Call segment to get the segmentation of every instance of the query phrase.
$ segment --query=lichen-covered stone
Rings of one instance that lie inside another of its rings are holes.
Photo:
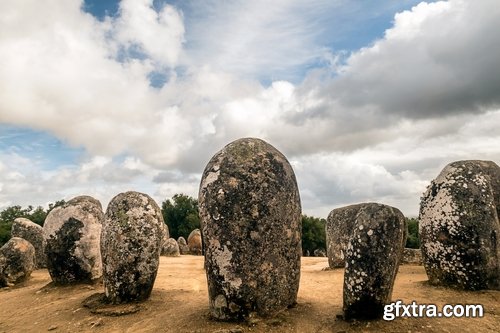
[[[180,254],[185,255],[185,254],[189,254],[189,247],[184,237],[180,236],[177,241],[179,247],[180,253]]]
[[[177,242],[174,238],[170,238],[165,242],[163,244],[161,254],[163,256],[173,256],[175,257],[180,256],[180,252],[179,247]]]
[[[204,171],[200,185],[199,200],[211,316],[217,319],[228,320],[245,318],[253,311],[262,316],[270,316],[295,304],[299,285],[301,248],[301,209],[299,193],[294,173],[287,159],[276,149],[262,140],[249,138],[237,140],[226,146],[211,159]]]
[[[106,297],[109,302],[116,304],[146,300],[150,296],[157,274],[162,241],[162,227],[164,223],[160,208],[152,198],[145,194],[131,191],[116,195],[108,205],[102,230],[101,243],[101,250],[104,268],[103,277]]]
[[[77,196],[66,203],[53,209],[46,218],[43,228],[44,238],[46,243],[45,250],[48,270],[53,281],[58,284],[81,283],[92,283],[101,278],[102,274],[102,265],[100,251],[100,237],[102,224],[104,216],[100,202],[89,196]]]
[[[201,233],[199,229],[195,229],[189,234],[187,242],[189,250],[189,253],[195,255],[201,255],[202,253],[202,238]]]
[[[30,242],[34,246],[35,250],[35,268],[46,268],[47,266],[46,262],[45,247],[45,240],[43,236],[43,228],[39,225],[26,218],[16,218],[12,224],[11,233],[11,237],[19,237],[24,239]]]
[[[421,265],[423,264],[422,257],[422,253],[420,249],[406,248],[403,250],[403,254],[402,263],[404,264],[417,265]]]
[[[10,284],[15,284],[24,281],[29,278],[32,272],[35,268],[35,249],[31,243],[22,238],[17,237],[13,237],[0,248],[0,287],[6,286]]]
[[[431,184],[423,195],[420,207],[419,229],[424,266],[430,282],[434,284],[469,290],[490,289],[500,289],[500,241],[499,237],[500,231],[499,217],[500,211],[500,167],[493,162],[489,161],[459,161],[448,164]]]
[[[389,304],[391,300],[392,290],[401,259],[406,237],[406,222],[404,216],[398,209],[385,205],[374,203],[367,203],[350,207],[358,209],[353,226],[345,252],[345,267],[343,293],[343,307],[345,319],[367,319],[382,318],[384,305]]]
[[[356,216],[362,204],[360,205],[352,205],[332,210],[328,215],[325,229],[328,261],[330,268],[344,268],[345,264],[345,252],[349,241],[353,231],[356,219]]]

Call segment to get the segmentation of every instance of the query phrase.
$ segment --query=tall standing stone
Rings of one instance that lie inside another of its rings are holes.
[[[66,203],[53,209],[47,216],[43,227],[44,237],[46,244],[45,250],[47,261],[47,267],[53,282],[60,284],[79,283],[91,283],[99,279],[102,275],[102,265],[100,251],[100,237],[102,224],[104,216],[100,202],[89,196],[77,196]]]
[[[101,248],[104,270],[103,277],[106,297],[109,302],[116,304],[146,300],[150,296],[157,274],[163,234],[162,229],[163,219],[160,208],[152,198],[145,194],[131,191],[119,194],[112,199],[108,206],[103,226]]]
[[[490,289],[500,289],[500,226],[499,222],[500,208],[500,167],[492,161],[459,161],[448,164],[431,184],[423,195],[420,207],[420,222],[419,229],[423,261],[429,280],[433,284],[469,290]]]
[[[189,247],[184,237],[180,236],[177,241],[179,248],[180,254],[185,255],[185,254],[189,254]]]
[[[403,248],[406,241],[406,222],[404,216],[398,209],[385,205],[374,203],[368,203],[352,206],[348,209],[357,209],[357,213],[348,215],[354,217],[353,226],[345,252],[345,267],[343,293],[343,307],[345,319],[373,319],[382,317],[385,305],[391,302],[392,291],[395,279],[402,257]]]
[[[39,225],[26,218],[16,218],[12,224],[11,235],[13,237],[19,237],[24,239],[30,242],[34,246],[35,250],[35,268],[43,268],[47,267],[46,261],[45,248],[45,240],[43,236],[43,228]]]
[[[188,244],[189,252],[190,253],[194,255],[201,255],[202,253],[202,238],[201,233],[199,229],[194,229],[190,234],[188,237],[187,244]]]
[[[299,285],[301,248],[301,210],[299,193],[294,173],[287,159],[271,145],[259,139],[248,138],[235,141],[226,146],[210,160],[204,171],[200,185],[199,200],[211,316],[217,319],[228,320],[244,318],[254,311],[263,316],[271,315],[295,304]]]
[[[0,248],[0,287],[6,286],[10,284],[15,284],[24,281],[29,278],[32,272],[35,268],[35,249],[31,243],[22,238],[17,237],[13,237]]]

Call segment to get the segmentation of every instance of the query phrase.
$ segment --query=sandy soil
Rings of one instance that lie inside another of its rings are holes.
[[[183,256],[178,258],[162,257],[158,276],[150,299],[142,304],[117,309],[121,311],[131,310],[137,312],[120,316],[109,316],[108,309],[100,309],[100,313],[92,313],[90,309],[83,306],[83,301],[93,294],[104,292],[102,285],[83,285],[56,287],[50,285],[50,278],[46,270],[39,270],[33,273],[30,280],[19,286],[0,290],[0,332],[216,332],[220,333],[239,332],[476,332],[500,332],[500,291],[463,292],[428,285],[423,266],[401,266],[394,289],[393,298],[409,303],[414,300],[421,304],[434,303],[440,306],[447,304],[483,304],[485,311],[484,318],[399,318],[393,321],[345,322],[341,318],[343,270],[322,271],[327,265],[327,258],[303,258],[301,281],[297,306],[282,313],[273,318],[253,318],[243,323],[227,323],[214,321],[209,318],[207,289],[202,257]]]

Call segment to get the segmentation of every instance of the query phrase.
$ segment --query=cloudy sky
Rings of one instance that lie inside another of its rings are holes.
[[[332,0],[174,0],[110,0],[20,0],[0,2],[0,209],[10,205],[41,205],[86,193],[100,199],[105,206],[114,195],[130,189],[148,193],[159,202],[179,192],[196,197],[201,174],[210,157],[228,143],[240,137],[260,137],[286,154],[296,172],[304,213],[325,218],[331,209],[353,203],[374,201],[399,207],[408,217],[418,215],[419,195],[448,162],[464,159],[486,159],[500,163],[500,7],[497,0],[420,2],[411,0],[358,1]]]

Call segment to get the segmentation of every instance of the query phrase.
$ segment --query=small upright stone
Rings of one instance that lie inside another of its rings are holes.
[[[328,260],[330,268],[344,268],[345,264],[345,254],[347,246],[352,235],[356,220],[356,216],[363,204],[356,205],[352,205],[335,209],[329,213],[325,227],[327,251]]]
[[[190,234],[188,237],[187,245],[188,243],[189,252],[194,255],[201,255],[202,253],[202,238],[201,233],[199,229],[194,229]]]
[[[299,285],[301,248],[301,208],[299,194],[295,176],[291,166],[283,154],[267,143],[258,139],[247,138],[232,142],[215,155],[209,162],[204,171],[201,181],[199,196],[200,215],[205,253],[205,264],[208,286],[210,310],[212,317],[221,320],[236,320],[248,317],[250,313],[255,312],[262,316],[271,316],[295,304]]]
[[[116,304],[145,300],[149,298],[156,278],[162,241],[162,227],[164,223],[160,208],[152,198],[145,194],[131,191],[116,195],[108,205],[102,231],[101,249],[104,271],[103,277],[106,297],[109,302]]]
[[[351,209],[358,209],[353,226],[345,252],[345,267],[343,291],[343,307],[345,319],[374,319],[382,317],[385,305],[391,302],[392,289],[402,256],[404,245],[406,241],[406,222],[402,213],[397,208],[375,203],[367,203],[351,207]]]
[[[189,247],[184,237],[180,236],[177,241],[179,247],[180,253],[180,254],[185,255],[185,254],[189,254]]]
[[[35,249],[31,243],[22,238],[17,237],[13,237],[0,248],[0,287],[8,286],[10,284],[16,284],[28,279],[35,268]]]
[[[180,252],[179,247],[177,242],[174,238],[170,238],[163,244],[161,254],[163,256],[171,256],[175,257],[180,256]]]
[[[100,251],[100,234],[104,216],[100,202],[89,196],[77,196],[66,203],[53,209],[46,218],[43,228],[44,237],[46,244],[45,249],[48,270],[53,281],[59,284],[82,283],[92,283],[101,278],[102,274],[102,267]]]
[[[12,224],[11,235],[13,237],[19,237],[24,239],[30,242],[34,246],[35,250],[35,268],[46,268],[45,241],[43,234],[43,228],[39,225],[26,218],[16,218]]]
[[[500,209],[500,167],[492,161],[484,161],[470,160],[450,163],[441,172],[436,179],[432,181],[421,199],[419,229],[423,261],[430,283],[466,290],[493,289],[500,290],[500,225],[499,221]]]

